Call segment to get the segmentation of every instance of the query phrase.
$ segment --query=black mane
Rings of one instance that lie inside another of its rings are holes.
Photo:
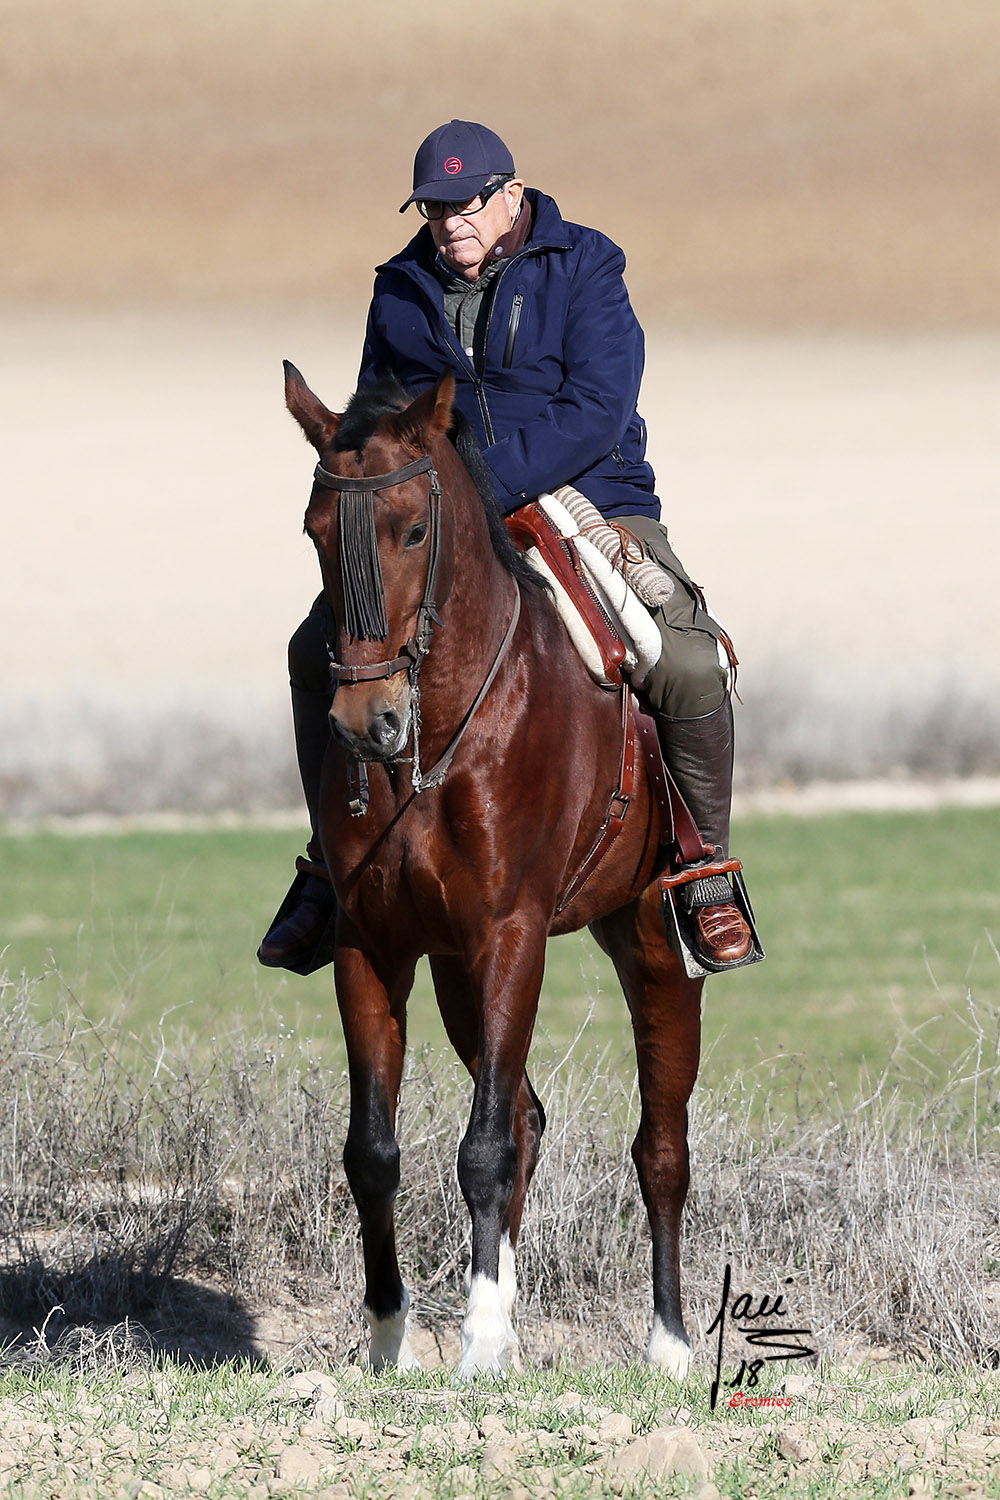
[[[413,400],[394,376],[388,376],[361,388],[354,394],[341,418],[334,444],[335,452],[356,451],[360,457],[383,417],[403,410]]]
[[[458,408],[454,406],[449,437],[470,475],[482,502],[494,552],[507,571],[521,583],[543,589],[549,587],[532,566],[523,552],[514,546],[494,496],[491,475],[471,425]],[[334,445],[335,452],[356,451],[360,456],[384,416],[404,410],[414,399],[394,376],[387,376],[359,389],[351,399],[340,421]]]

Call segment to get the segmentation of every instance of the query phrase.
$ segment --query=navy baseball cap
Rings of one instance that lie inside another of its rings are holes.
[[[464,203],[475,197],[493,174],[515,173],[513,157],[504,142],[494,132],[479,124],[467,121],[453,120],[433,131],[418,148],[414,161],[413,192],[400,208],[401,214],[413,202],[419,199]]]

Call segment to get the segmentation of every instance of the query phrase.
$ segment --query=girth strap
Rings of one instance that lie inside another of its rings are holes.
[[[560,914],[571,902],[594,873],[620,832],[635,790],[636,748],[635,727],[631,710],[632,692],[626,685],[622,690],[623,744],[617,787],[611,797],[604,822],[591,849],[563,892],[556,907],[556,915]]]
[[[620,833],[635,790],[636,774],[636,740],[638,736],[653,799],[659,810],[660,846],[673,844],[683,870],[695,866],[692,874],[678,877],[684,881],[700,873],[697,864],[716,852],[705,843],[674,779],[664,762],[654,719],[640,704],[627,685],[623,690],[623,745],[617,788],[612,795],[604,822],[587,856],[565,889],[556,907],[556,915],[564,911],[595,872]],[[738,868],[738,861],[724,868]]]

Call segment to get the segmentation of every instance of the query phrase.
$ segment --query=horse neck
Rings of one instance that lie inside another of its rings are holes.
[[[465,469],[456,458],[442,475],[443,496],[441,573],[452,581],[446,602],[440,607],[445,628],[437,630],[428,662],[428,678],[450,684],[477,676],[491,663],[510,617],[517,584],[494,552],[483,503]]]

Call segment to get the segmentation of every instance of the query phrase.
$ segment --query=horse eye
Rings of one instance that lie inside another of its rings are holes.
[[[428,527],[427,523],[418,523],[407,532],[404,543],[406,548],[419,546],[425,540],[428,531]]]

